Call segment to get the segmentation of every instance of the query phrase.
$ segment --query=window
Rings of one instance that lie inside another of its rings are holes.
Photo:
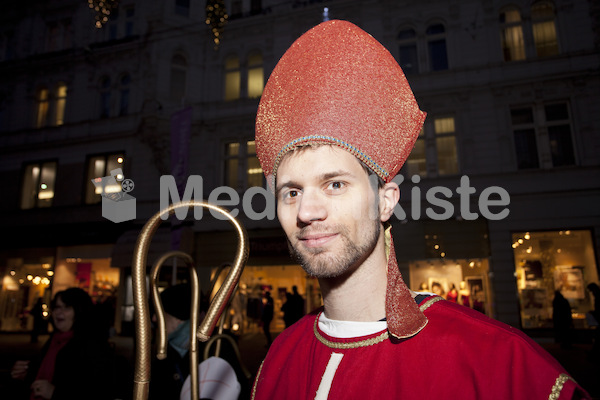
[[[129,107],[130,86],[131,82],[131,78],[129,74],[125,74],[120,78],[119,97],[120,101],[119,106],[119,116],[127,115]]]
[[[251,53],[248,59],[248,98],[256,98],[261,97],[264,86],[264,82],[263,59],[261,53],[254,52],[256,53]]]
[[[101,202],[101,188],[97,188],[93,185],[92,180],[98,178],[109,176],[111,171],[118,168],[124,169],[124,162],[125,158],[124,153],[114,153],[110,154],[107,154],[88,157],[86,179],[84,188],[86,188],[85,199],[85,204],[95,204]],[[105,188],[106,193],[122,191],[120,186],[119,186],[114,188]]]
[[[13,59],[16,54],[16,47],[15,32],[11,30],[0,33],[0,61],[4,61]]]
[[[60,49],[60,29],[58,23],[49,23],[46,28],[47,32],[46,51],[50,52],[55,51]]]
[[[511,109],[511,118],[513,127],[515,147],[518,169],[537,168],[539,167],[539,163],[537,151],[537,146],[533,113],[532,108]]]
[[[190,0],[175,0],[175,13],[179,15],[185,16],[189,16],[190,8]]]
[[[454,117],[434,118],[434,126],[437,156],[438,175],[452,175],[458,173],[458,164],[456,144],[455,128]]]
[[[226,58],[225,63],[225,101],[240,99],[241,75],[239,58],[234,55]]]
[[[35,127],[40,128],[44,127],[48,125],[49,98],[49,92],[47,88],[41,88],[37,90],[36,99],[36,120]]]
[[[231,3],[231,11],[229,15],[229,20],[233,19],[240,18],[243,16],[243,1],[241,0],[233,0]]]
[[[405,74],[411,74],[419,72],[418,64],[417,39],[416,33],[414,29],[410,28],[409,29],[401,30],[397,37],[399,48],[399,63],[402,69]]]
[[[183,103],[185,97],[186,81],[187,64],[186,60],[183,56],[179,55],[175,55],[172,60],[171,65],[170,90],[170,94],[171,100]]]
[[[47,161],[49,162],[34,163],[26,165],[23,177],[22,186],[21,205],[21,209],[25,209],[51,207],[54,196],[54,192],[57,162],[53,161]]]
[[[125,18],[124,27],[124,36],[127,37],[132,36],[134,32],[134,20],[135,10],[134,6],[128,6],[128,7],[124,9]]]
[[[124,7],[115,7],[111,9],[109,17],[104,29],[98,30],[100,35],[106,35],[103,39],[112,40],[133,36],[135,28],[135,7],[131,5]]]
[[[59,83],[56,88],[55,97],[55,125],[59,126],[64,124],[65,109],[66,105],[67,91],[67,86],[63,83]]]
[[[445,27],[441,24],[436,24],[428,27],[426,31],[427,41],[428,46],[429,64],[431,71],[448,70],[448,65],[445,32]]]
[[[229,142],[225,143],[224,165],[224,184],[237,190],[241,190],[255,186],[263,186],[263,175],[258,158],[257,159],[254,139],[240,142]]]
[[[411,177],[414,175],[418,175],[422,177],[433,176],[453,175],[459,173],[457,145],[456,137],[455,120],[453,116],[435,117],[432,122],[426,122],[418,137],[414,147],[407,160],[403,169],[406,176]]]
[[[427,174],[427,168],[424,131],[422,128],[417,139],[414,147],[406,161],[404,168],[408,177],[412,177],[414,175],[418,175],[424,178]]]
[[[501,33],[501,42],[504,59],[506,61],[516,61],[525,59],[525,48],[521,16],[520,11],[514,7],[505,9],[500,15]]]
[[[550,2],[544,1],[533,3],[531,10],[531,14],[533,35],[536,52],[537,57],[546,57],[553,56],[558,54],[558,46],[555,22],[555,14],[554,7]]]
[[[250,14],[252,15],[256,15],[261,13],[262,11],[262,1],[260,0],[251,0],[250,5]]]
[[[100,83],[100,118],[106,118],[110,116],[110,110],[111,88],[110,77],[104,76],[106,77],[101,78]]]
[[[541,168],[548,168],[575,165],[575,156],[571,128],[569,108],[567,103],[554,103],[550,104],[515,108],[511,109],[511,119],[514,137],[517,169]]]

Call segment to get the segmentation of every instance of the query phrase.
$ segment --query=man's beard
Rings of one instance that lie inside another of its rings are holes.
[[[296,260],[309,275],[318,278],[333,278],[341,276],[354,269],[359,265],[371,254],[377,243],[380,234],[381,228],[379,221],[375,220],[372,227],[369,232],[366,232],[367,236],[361,245],[350,241],[348,228],[343,225],[338,225],[327,230],[338,233],[343,245],[337,248],[336,254],[322,254],[327,251],[321,248],[307,249],[300,250],[299,247],[294,247],[288,238],[289,247],[291,256]],[[308,226],[303,229],[310,229],[312,226]],[[301,231],[300,236],[304,233]]]

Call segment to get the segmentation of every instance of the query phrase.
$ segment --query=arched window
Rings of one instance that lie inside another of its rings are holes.
[[[444,70],[448,69],[445,28],[443,24],[435,24],[429,26],[426,31],[426,35],[427,39],[430,70],[435,71]]]
[[[171,100],[181,102],[185,99],[186,91],[187,62],[183,55],[176,55],[172,58],[171,65],[170,90],[170,96]]]
[[[515,7],[510,7],[505,9],[500,13],[499,20],[501,27],[501,42],[504,59],[506,61],[510,61],[525,60],[525,47],[523,33],[521,14],[519,10]]]
[[[533,4],[531,10],[531,15],[533,35],[537,57],[547,57],[557,55],[559,51],[558,46],[557,35],[555,21],[555,12],[553,4],[547,1],[540,1]]]
[[[263,58],[261,52],[254,52],[249,55],[248,60],[248,83],[247,81],[248,97],[251,98],[256,98],[261,97],[264,86],[264,81]]]
[[[110,78],[107,76],[101,78],[99,86],[100,90],[100,118],[106,118],[110,116],[110,111],[111,85]]]
[[[64,124],[65,110],[66,106],[67,94],[67,85],[61,81],[56,87],[55,96],[55,125],[59,126]]]
[[[241,77],[240,64],[238,56],[234,55],[225,58],[225,101],[239,99],[240,97]]]
[[[405,74],[419,73],[418,61],[417,40],[417,36],[415,30],[411,28],[400,30],[397,37],[399,48],[399,63],[402,69]]]
[[[43,87],[39,88],[36,94],[36,114],[35,127],[39,128],[47,126],[48,122],[49,100],[49,92],[47,88]]]
[[[131,78],[129,74],[125,74],[120,78],[119,95],[120,102],[119,105],[119,114],[120,116],[128,114],[129,107]]]

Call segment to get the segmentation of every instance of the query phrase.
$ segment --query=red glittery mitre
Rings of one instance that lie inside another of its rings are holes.
[[[335,20],[319,24],[297,39],[282,57],[270,76],[262,95],[256,118],[256,150],[263,170],[270,184],[274,183],[278,166],[283,156],[295,147],[309,143],[325,143],[337,145],[352,153],[367,165],[386,182],[391,181],[403,164],[411,151],[421,129],[426,114],[420,110],[402,70],[391,54],[373,37],[353,24],[345,21]]]
[[[403,72],[391,54],[373,37],[350,22],[335,20],[322,23],[310,30],[293,43],[272,72],[262,95],[256,119],[256,151],[263,170],[272,189],[279,164],[285,154],[296,147],[308,144],[333,144],[345,149],[362,161],[386,182],[391,181],[405,161],[413,147],[423,124],[426,114],[420,110]],[[386,313],[389,333],[396,338],[408,338],[419,332],[427,324],[427,319],[416,304],[401,276],[392,245],[389,253],[386,298]]]

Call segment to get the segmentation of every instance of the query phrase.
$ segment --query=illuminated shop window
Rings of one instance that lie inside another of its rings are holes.
[[[224,166],[224,184],[237,190],[243,190],[255,186],[264,186],[263,173],[258,159],[256,155],[255,140],[248,140],[240,142],[231,142],[225,143]]]
[[[402,69],[405,74],[414,74],[419,73],[417,43],[417,36],[415,30],[411,28],[407,28],[400,31],[397,37],[399,49],[399,63]]]
[[[171,100],[183,103],[185,98],[186,92],[187,60],[181,55],[176,55],[172,58],[171,65],[170,88],[170,94]]]
[[[432,245],[432,253],[438,253],[437,257],[427,260],[413,261],[409,263],[410,280],[409,284],[411,289],[417,292],[425,292],[437,294],[447,300],[473,309],[489,316],[493,316],[491,285],[489,281],[489,261],[485,258],[459,259],[447,260],[440,256],[444,248],[438,244],[438,248],[433,248],[438,242],[431,237],[426,240],[428,246]]]
[[[54,193],[57,163],[54,161],[29,164],[25,166],[22,183],[21,205],[21,209],[42,208],[51,206],[54,197]]]
[[[589,283],[598,282],[598,275],[590,230],[566,230],[518,232],[512,234],[512,245],[515,263],[515,273],[520,303],[520,315],[523,328],[552,328],[552,305],[557,291],[568,300],[572,313],[575,328],[588,328],[585,316],[587,312],[593,309],[593,297],[586,288]]]
[[[249,55],[248,60],[248,98],[257,98],[261,96],[264,86],[264,80],[263,59],[262,55],[256,52]]]
[[[557,38],[554,7],[552,3],[547,1],[541,1],[533,4],[531,8],[531,14],[533,35],[536,52],[537,57],[547,57],[557,55],[559,51]]]
[[[514,61],[523,60],[526,58],[525,51],[525,46],[521,15],[520,11],[515,7],[508,7],[500,13],[501,35],[501,42],[504,59],[506,61]]]
[[[444,25],[440,24],[435,24],[428,27],[426,31],[427,44],[428,48],[429,66],[431,71],[448,70],[448,63],[446,43],[446,34]]]
[[[240,99],[241,75],[239,58],[234,55],[226,58],[225,63],[225,101]]]
[[[84,183],[86,189],[85,200],[85,204],[95,204],[101,202],[101,187],[93,186],[92,179],[104,177],[111,175],[111,171],[119,168],[124,169],[125,165],[125,157],[124,153],[113,153],[108,154],[92,156],[88,158],[87,167],[86,179]],[[108,186],[103,189],[108,193],[122,191],[121,185],[119,184],[112,187]]]
[[[562,102],[522,107],[515,107],[510,110],[512,126],[514,136],[515,150],[518,169],[543,168],[550,168],[574,165],[576,161],[573,142],[569,108],[568,103]]]

